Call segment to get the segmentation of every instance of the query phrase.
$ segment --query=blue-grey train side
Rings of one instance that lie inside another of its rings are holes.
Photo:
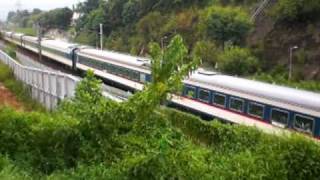
[[[108,72],[108,73],[122,77],[136,82],[142,83],[151,81],[151,75],[131,68],[125,67],[121,65],[112,63],[113,62],[108,59],[108,61],[103,61],[99,59],[101,58],[95,58],[91,56],[90,57],[82,55],[76,53],[77,63],[82,64],[101,71]],[[108,58],[106,57],[101,57],[106,59]]]
[[[251,119],[261,121],[275,126],[294,130],[311,135],[320,139],[320,95],[315,93],[274,85],[264,83],[251,80],[223,75],[211,72],[201,73],[197,71],[189,79],[184,81],[185,83],[182,96],[211,106],[216,107],[242,115]],[[77,64],[81,64],[100,71],[109,73],[139,83],[151,82],[151,73],[145,69],[150,70],[150,63],[148,60],[141,58],[109,51],[98,51],[91,48],[82,48],[79,46],[69,46],[73,48],[62,47],[58,48],[45,45],[44,50],[65,58],[73,62],[73,68],[77,69]],[[21,35],[21,46],[28,45],[34,48],[39,47],[33,38]],[[14,33],[3,32],[5,38],[12,39]],[[60,46],[58,42],[56,46]],[[202,113],[206,113],[205,109]]]
[[[198,72],[192,75],[185,85],[183,92],[183,96],[204,103],[236,113],[267,123],[272,124],[279,127],[286,128],[312,135],[316,137],[320,137],[320,118],[319,114],[320,110],[320,94],[309,92],[281,86],[264,83],[250,80],[213,73],[200,73]]]

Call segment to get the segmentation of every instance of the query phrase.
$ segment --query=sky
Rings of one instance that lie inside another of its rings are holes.
[[[7,15],[9,11],[16,10],[17,8],[17,2],[20,1],[21,7],[20,9],[26,9],[31,10],[35,8],[38,8],[44,10],[48,10],[61,7],[65,7],[67,6],[71,8],[73,4],[75,4],[85,0],[0,0],[0,20],[6,20]]]

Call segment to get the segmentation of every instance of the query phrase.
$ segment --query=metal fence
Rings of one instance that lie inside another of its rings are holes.
[[[269,8],[271,5],[277,2],[277,0],[262,0],[254,11],[252,15],[251,16],[251,21],[254,21],[252,22],[256,21],[256,19],[264,13],[265,9]]]
[[[30,91],[33,99],[39,102],[44,105],[48,109],[53,109],[57,106],[58,102],[66,98],[73,97],[75,92],[76,85],[80,80],[75,77],[70,75],[57,72],[53,72],[47,71],[25,66],[22,65],[1,50],[0,51],[0,61],[8,65],[12,70],[16,79],[22,81]]]

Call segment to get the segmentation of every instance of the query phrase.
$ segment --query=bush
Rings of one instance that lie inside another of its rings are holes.
[[[285,136],[265,134],[254,128],[236,125],[232,126],[215,122],[204,122],[192,115],[165,108],[155,108],[145,116],[139,116],[140,111],[145,111],[145,107],[138,109],[133,105],[150,101],[149,97],[139,95],[140,99],[132,99],[126,103],[116,103],[102,97],[99,81],[95,80],[93,73],[89,72],[87,77],[79,84],[74,98],[63,103],[58,112],[49,114],[17,112],[7,108],[0,108],[0,176],[25,179],[167,179],[213,179],[217,178],[226,179],[316,179],[320,176],[320,145],[300,135]]]
[[[257,72],[258,68],[258,62],[257,58],[252,55],[248,49],[237,47],[232,46],[227,48],[224,52],[219,54],[218,57],[218,61],[219,65],[218,68],[224,72],[227,73],[234,75],[248,75]]]
[[[78,140],[76,130],[72,128],[75,124],[71,120],[64,117],[37,113],[19,113],[7,108],[0,108],[0,130],[1,146],[0,150],[1,154],[7,154],[12,159],[20,162],[19,166],[27,169],[31,168],[34,170],[49,173],[57,169],[61,169],[71,167],[74,165],[74,160],[77,155]]]
[[[0,82],[14,94],[16,94],[15,95],[19,101],[23,102],[24,106],[25,109],[28,110],[41,111],[45,111],[44,107],[39,103],[32,99],[30,92],[30,88],[29,90],[26,86],[24,86],[23,82],[22,82],[15,80],[14,74],[13,73],[8,66],[4,65],[5,64],[0,63]]]
[[[282,85],[295,88],[307,90],[316,92],[320,92],[320,85],[318,81],[310,81],[300,80],[302,81],[297,80],[293,80],[289,81],[286,72],[274,72],[270,74],[262,73],[254,75],[253,78],[254,79],[265,82],[275,84]]]
[[[11,44],[7,46],[6,46],[4,50],[11,58],[16,59],[16,52],[17,48],[16,45]]]
[[[229,7],[218,7],[214,6],[209,8],[207,18],[205,22],[207,26],[207,35],[214,40],[220,42],[221,46],[224,47],[224,43],[228,41],[232,43],[238,44],[242,42],[253,26],[253,25],[248,14],[244,11],[239,8]]]
[[[196,55],[202,59],[203,63],[210,64],[214,66],[215,66],[218,60],[217,59],[217,54],[220,53],[219,49],[217,48],[215,44],[209,41],[198,41],[195,46],[193,50],[193,54]]]
[[[277,21],[285,21],[289,22],[298,21],[303,22],[311,20],[317,18],[320,14],[320,1],[316,0],[279,0],[277,4],[272,11],[273,16],[274,16]]]

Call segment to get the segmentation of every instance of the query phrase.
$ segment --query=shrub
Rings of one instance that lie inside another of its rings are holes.
[[[217,54],[219,53],[219,49],[217,48],[215,44],[209,41],[198,41],[195,46],[192,53],[195,55],[196,55],[201,58],[203,63],[208,63],[214,66],[216,65],[217,61]]]
[[[320,8],[320,1],[316,0],[279,0],[277,4],[272,11],[272,13],[275,19],[279,21],[285,21],[289,22],[298,21],[303,22],[308,21],[314,19],[319,16]]]
[[[224,43],[228,41],[238,44],[242,42],[252,27],[252,22],[251,22],[248,14],[244,11],[239,8],[229,7],[220,7],[212,6],[208,11],[207,18],[205,22],[207,25],[207,35],[214,40],[220,42],[221,46],[224,47]]]
[[[5,64],[0,63],[0,82],[14,94],[16,94],[15,95],[19,101],[23,102],[24,106],[25,109],[28,110],[41,111],[45,111],[44,107],[39,103],[32,99],[31,95],[30,94],[30,89],[29,89],[25,86],[24,86],[23,82],[15,80],[14,74],[13,73],[8,66],[4,65]]]
[[[258,69],[258,62],[257,58],[252,55],[249,50],[249,49],[232,46],[227,48],[224,52],[219,54],[218,57],[218,61],[219,65],[218,68],[224,72],[227,73],[234,75],[247,75],[255,73]]]
[[[11,58],[16,59],[16,49],[17,49],[16,45],[11,44],[7,46],[6,46],[4,50]]]

